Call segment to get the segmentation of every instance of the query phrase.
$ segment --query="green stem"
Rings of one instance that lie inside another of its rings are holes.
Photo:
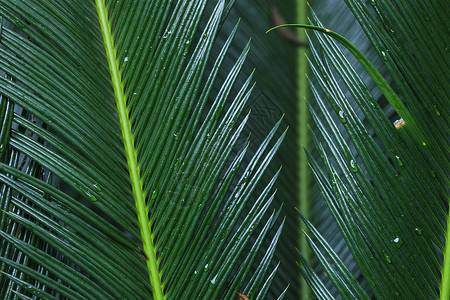
[[[144,192],[140,175],[140,168],[137,161],[137,154],[131,129],[131,123],[129,117],[129,111],[127,107],[127,99],[124,93],[124,86],[121,79],[121,73],[119,69],[119,62],[116,55],[116,51],[106,8],[104,0],[96,0],[96,4],[106,53],[106,57],[109,65],[111,76],[120,123],[131,183],[139,222],[144,253],[145,253],[147,266],[154,299],[160,300],[165,299],[163,288],[152,235],[150,228],[151,228],[145,201],[146,197]]]
[[[297,100],[297,115],[298,137],[298,159],[299,161],[297,169],[299,182],[298,187],[298,207],[305,217],[309,218],[309,201],[311,178],[309,167],[304,149],[309,147],[310,140],[308,126],[310,118],[306,101],[308,93],[308,84],[306,74],[308,69],[306,56],[307,52],[307,47],[297,47],[296,61]],[[298,246],[306,261],[310,262],[311,252],[303,231],[307,231],[307,228],[299,216],[300,231],[299,236]],[[303,24],[307,19],[307,2],[304,0],[297,0],[296,21]],[[311,299],[312,295],[311,290],[308,286],[304,278],[300,274],[300,299]],[[306,32],[302,31],[297,33],[300,40],[306,40]]]
[[[450,211],[447,217],[447,225],[446,240],[444,252],[444,258],[442,272],[441,271],[442,276],[440,294],[440,299],[443,300],[449,300],[450,298]]]
[[[349,50],[354,55],[364,68],[369,75],[374,81],[396,112],[411,128],[420,140],[423,146],[427,146],[427,139],[406,107],[391,87],[384,78],[362,52],[358,49],[345,38],[337,33],[325,28],[312,25],[300,24],[285,24],[269,29],[268,32],[281,27],[296,27],[310,29],[325,33],[325,34],[330,36],[339,42]]]

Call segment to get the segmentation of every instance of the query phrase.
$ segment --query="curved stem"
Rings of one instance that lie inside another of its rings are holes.
[[[156,254],[152,233],[150,229],[151,225],[149,220],[145,202],[146,196],[143,190],[142,181],[140,174],[140,168],[137,159],[137,154],[131,129],[131,122],[129,118],[129,111],[127,107],[127,99],[124,93],[124,86],[121,79],[121,74],[119,68],[119,62],[116,56],[116,50],[107,11],[104,0],[96,0],[96,4],[106,53],[106,57],[108,61],[118,114],[120,120],[120,124],[131,183],[137,212],[144,252],[146,256],[146,261],[154,299],[160,300],[165,299]]]
[[[420,140],[423,146],[427,146],[427,139],[419,127],[409,111],[391,87],[384,78],[362,52],[349,41],[345,38],[337,33],[325,28],[313,25],[299,24],[285,24],[269,29],[268,32],[281,27],[296,27],[310,29],[325,33],[325,34],[330,36],[347,48],[357,59],[361,64],[369,75],[374,81],[396,112],[411,128]]]

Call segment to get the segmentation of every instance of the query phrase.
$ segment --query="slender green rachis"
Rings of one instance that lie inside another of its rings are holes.
[[[131,129],[131,122],[129,116],[129,110],[126,104],[127,100],[124,91],[124,86],[119,68],[119,62],[116,55],[116,50],[107,11],[103,0],[96,0],[97,10],[106,53],[106,58],[108,62],[115,96],[115,100],[120,121],[120,126],[122,134],[129,172],[139,223],[144,252],[146,256],[146,262],[150,279],[154,299],[160,300],[165,299],[161,278],[151,231],[151,225],[149,220],[145,202],[146,196],[143,190],[142,180],[140,176],[140,168],[137,159],[137,154]]]

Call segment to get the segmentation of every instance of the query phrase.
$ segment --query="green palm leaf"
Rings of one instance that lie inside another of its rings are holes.
[[[278,214],[265,215],[274,197],[272,190],[278,172],[260,193],[253,192],[286,133],[276,138],[279,121],[254,153],[243,171],[239,168],[246,153],[246,146],[232,154],[248,117],[237,121],[252,90],[250,76],[235,95],[231,93],[248,52],[247,44],[215,94],[213,87],[237,28],[234,28],[217,57],[211,57],[211,49],[232,3],[218,2],[209,16],[205,14],[207,1],[189,1],[150,3],[145,1],[77,2],[61,3],[50,1],[1,1],[0,8],[2,18],[0,68],[5,75],[0,78],[0,111],[2,120],[0,170],[2,216],[1,221],[1,296],[5,299],[35,295],[40,298],[99,299],[126,298],[185,299],[201,297],[207,299],[230,298],[236,290],[258,299],[264,297],[275,273],[266,275],[282,225],[278,228],[255,272],[249,275],[258,250],[273,227]],[[212,60],[211,72],[205,71]],[[249,211],[243,211],[249,201]]]
[[[449,38],[435,31],[435,25],[447,23],[441,3],[436,2],[423,4],[423,12],[433,18],[429,25],[419,21],[415,4],[403,5],[398,1],[374,1],[367,7],[359,1],[348,1],[349,6],[365,30],[391,74],[402,102],[370,64],[366,68],[398,114],[389,120],[335,42],[321,33],[313,34],[324,55],[319,54],[316,46],[311,47],[313,59],[311,66],[316,81],[311,84],[319,109],[310,108],[323,144],[314,135],[314,140],[322,159],[323,166],[310,155],[311,166],[326,201],[339,227],[373,294],[379,299],[418,299],[435,297],[448,298],[448,245],[444,244],[448,225],[448,147],[448,115],[439,108],[448,106],[448,76],[444,70],[449,66],[444,51]],[[339,293],[345,299],[365,299],[369,296],[359,286],[346,266],[311,224],[304,220],[317,240],[307,239]],[[319,299],[330,299],[331,295],[307,263],[302,258],[305,276]],[[392,123],[403,116],[407,123],[397,128]],[[369,125],[365,127],[354,106],[362,112]],[[340,39],[327,29],[319,29],[325,33]],[[430,58],[443,57],[441,64]],[[361,63],[365,64],[364,57],[359,57]],[[378,19],[369,10],[371,6]],[[321,26],[318,20],[314,16],[314,22]],[[349,95],[357,104],[352,105]],[[373,129],[375,138],[369,133]]]

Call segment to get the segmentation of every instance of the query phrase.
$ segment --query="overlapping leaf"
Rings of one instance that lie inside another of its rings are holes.
[[[0,178],[2,184],[1,205],[2,266],[1,285],[2,298],[35,295],[46,300],[58,297],[73,299],[161,298],[176,299],[195,297],[215,298],[230,297],[235,289],[258,298],[263,298],[274,274],[263,284],[281,228],[277,232],[256,272],[251,277],[247,276],[262,242],[274,224],[277,214],[271,214],[264,227],[259,227],[273,198],[272,188],[278,172],[259,195],[253,192],[284,136],[275,138],[280,122],[270,131],[240,177],[235,177],[245,154],[245,147],[234,158],[232,150],[249,117],[237,122],[252,89],[250,76],[236,95],[230,93],[238,77],[248,51],[248,45],[241,53],[215,96],[212,88],[235,32],[236,27],[215,59],[211,57],[211,48],[232,3],[218,2],[209,17],[205,15],[206,1],[161,1],[154,3],[143,1],[73,1],[66,3],[50,1],[1,1],[0,12],[3,19],[0,41],[0,68],[6,75],[0,78],[2,124]],[[242,211],[250,200],[254,202],[249,212]],[[214,65],[209,73],[205,71],[212,60]],[[203,28],[198,27],[206,17],[206,24]]]
[[[347,1],[366,30],[390,72],[402,99],[408,111],[397,110],[400,115],[406,113],[410,120],[397,129],[387,117],[335,43],[321,33],[314,34],[324,53],[323,59],[312,46],[314,61],[311,65],[317,82],[313,89],[321,114],[311,111],[324,144],[315,139],[325,166],[323,170],[313,159],[311,165],[325,198],[355,259],[368,282],[373,293],[378,298],[424,298],[437,297],[440,287],[443,294],[448,280],[441,278],[440,269],[444,275],[448,264],[442,265],[442,252],[448,247],[444,241],[448,219],[448,159],[444,157],[448,147],[448,141],[440,139],[448,129],[448,117],[440,112],[439,107],[449,101],[444,91],[448,88],[448,77],[441,71],[447,66],[448,60],[439,65],[435,60],[445,48],[447,38],[438,33],[434,34],[432,28],[418,21],[414,4],[399,7],[400,3],[393,1],[371,1],[379,19],[374,18],[360,1]],[[318,233],[314,232],[319,241],[309,240],[342,297],[348,299],[365,297],[344,265]],[[314,283],[317,278],[303,261],[308,279],[319,298],[327,300],[330,296],[321,284]],[[422,8],[435,19],[430,23],[445,24],[446,20],[441,14],[440,5],[428,3]],[[374,139],[361,121],[346,94],[351,95],[376,135]],[[430,60],[423,53],[425,47],[422,42],[436,46],[429,51],[434,58]],[[345,129],[345,133],[339,132],[339,122]],[[324,98],[332,106],[331,110],[326,106]],[[385,94],[388,100],[392,96]],[[346,141],[347,135],[351,143]]]

